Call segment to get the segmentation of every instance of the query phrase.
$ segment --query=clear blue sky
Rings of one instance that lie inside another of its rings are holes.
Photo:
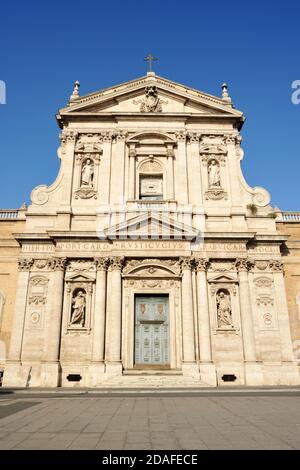
[[[160,59],[155,66],[156,73],[170,79],[219,96],[220,86],[224,81],[228,82],[235,106],[246,114],[247,119],[242,132],[245,155],[242,167],[249,185],[266,187],[272,195],[272,204],[286,210],[300,210],[299,189],[300,185],[299,140],[300,107],[291,103],[291,83],[300,78],[300,42],[299,37],[300,1],[249,1],[151,0],[119,0],[111,1],[91,0],[13,1],[2,3],[0,34],[1,48],[0,79],[7,83],[7,105],[0,105],[0,145],[1,167],[0,208],[17,208],[24,202],[29,202],[31,189],[40,184],[50,184],[57,174],[59,163],[56,153],[59,133],[54,116],[57,110],[67,103],[75,79],[81,82],[80,94],[85,94],[144,75],[147,67],[143,59],[149,51]]]

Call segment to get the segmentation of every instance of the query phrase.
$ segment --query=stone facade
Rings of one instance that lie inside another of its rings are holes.
[[[285,286],[282,251],[286,243],[285,228],[278,230],[267,190],[259,187],[250,188],[244,180],[240,166],[243,155],[240,133],[244,120],[244,115],[233,107],[225,85],[221,99],[170,81],[149,72],[145,77],[83,97],[79,96],[77,82],[68,106],[60,110],[57,119],[61,132],[61,142],[58,150],[61,166],[57,179],[51,186],[39,186],[31,192],[32,203],[26,211],[26,222],[13,234],[14,256],[19,251],[14,313],[4,313],[11,322],[10,344],[5,364],[4,386],[89,386],[93,387],[259,385],[299,384],[298,366],[294,359]]]

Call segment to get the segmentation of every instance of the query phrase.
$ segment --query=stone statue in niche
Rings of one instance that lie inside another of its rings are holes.
[[[86,295],[84,291],[85,290],[79,290],[76,294],[72,300],[71,320],[70,323],[72,325],[79,325],[83,327],[85,325],[86,303]]]
[[[85,187],[89,188],[93,187],[93,186],[94,166],[92,160],[88,158],[84,163],[82,167],[81,174],[81,187]]]
[[[232,315],[231,306],[230,295],[228,291],[219,291],[217,294],[216,300],[217,306],[217,311],[218,327],[220,328],[225,327],[232,326]]]
[[[211,161],[208,168],[208,174],[209,186],[210,188],[215,187],[220,187],[221,185],[220,170],[218,162],[215,160],[211,160]]]

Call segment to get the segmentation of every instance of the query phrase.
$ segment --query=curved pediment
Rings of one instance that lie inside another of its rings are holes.
[[[147,132],[143,131],[145,132],[140,132],[135,134],[128,139],[128,143],[135,143],[137,142],[141,144],[159,144],[172,143],[176,143],[174,139],[172,138],[167,134],[160,132]]]
[[[124,274],[129,276],[150,277],[163,277],[178,276],[180,271],[179,267],[179,263],[175,260],[167,260],[164,262],[161,260],[132,260],[129,264],[124,270]]]

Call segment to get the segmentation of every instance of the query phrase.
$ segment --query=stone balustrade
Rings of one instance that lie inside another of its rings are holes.
[[[293,222],[300,223],[300,212],[283,211],[281,214],[282,214],[282,221],[285,222]]]
[[[11,219],[18,219],[19,211],[18,209],[0,209],[0,219],[6,219],[4,220]]]

